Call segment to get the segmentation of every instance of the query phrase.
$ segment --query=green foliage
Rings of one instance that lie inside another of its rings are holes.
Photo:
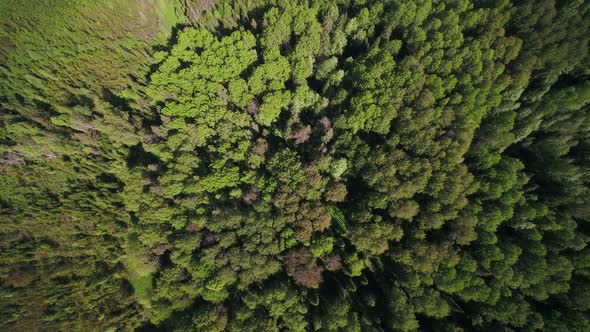
[[[590,95],[589,58],[590,4],[584,1],[479,1],[455,0],[285,1],[240,0],[44,1],[5,0],[0,7],[0,330],[16,331],[73,330],[260,331],[314,331],[513,330],[585,331],[590,329],[590,260],[588,224],[590,217]]]

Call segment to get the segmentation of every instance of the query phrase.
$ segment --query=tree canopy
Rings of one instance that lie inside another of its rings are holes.
[[[254,0],[198,0],[68,1],[6,0],[0,7],[0,331],[104,331],[127,330],[150,331],[586,331],[590,330],[590,90],[590,3],[586,1],[382,0]]]

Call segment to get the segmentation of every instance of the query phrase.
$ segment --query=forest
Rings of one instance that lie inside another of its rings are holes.
[[[330,331],[367,332],[404,331],[590,331],[590,0],[0,0],[0,331],[194,331],[215,332]]]

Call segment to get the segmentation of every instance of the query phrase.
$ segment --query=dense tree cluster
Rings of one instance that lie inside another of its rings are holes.
[[[343,331],[488,331],[589,331],[590,323],[590,2],[579,0],[446,0],[296,0],[243,1],[239,0],[36,1],[8,0],[0,5],[0,330]]]

